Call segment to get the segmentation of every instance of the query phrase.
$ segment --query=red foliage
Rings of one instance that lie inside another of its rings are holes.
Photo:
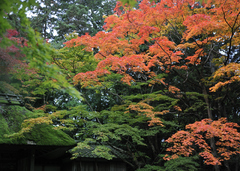
[[[11,29],[10,29],[8,30],[7,31],[6,37],[10,39],[11,38],[14,36],[20,35],[18,34],[20,33],[15,30]]]
[[[240,36],[240,5],[239,0],[204,0],[201,7],[193,0],[161,0],[158,4],[153,1],[144,0],[140,2],[139,9],[132,9],[128,6],[121,6],[122,4],[118,3],[115,9],[116,13],[106,18],[104,27],[105,31],[98,32],[93,38],[87,34],[69,41],[65,43],[66,47],[85,46],[85,51],[92,51],[96,52],[95,57],[99,62],[96,70],[77,74],[74,78],[75,83],[80,83],[84,86],[100,84],[101,77],[112,72],[124,75],[122,81],[130,85],[134,80],[133,75],[137,73],[143,74],[147,79],[146,80],[152,79],[149,85],[156,83],[160,83],[166,86],[172,94],[182,91],[175,87],[167,84],[157,78],[151,79],[158,74],[153,72],[153,67],[159,67],[159,72],[174,73],[178,73],[181,77],[186,74],[180,74],[177,69],[186,70],[190,66],[199,72],[196,83],[201,86],[204,90],[209,86],[211,91],[215,92],[221,87],[231,83],[240,81],[240,65],[229,60],[232,47],[239,48]],[[210,67],[209,64],[217,69],[217,71],[210,71],[214,79],[211,83],[207,82],[213,85],[206,85],[206,78],[202,71]],[[223,55],[218,52],[225,51],[228,49],[228,55]],[[211,159],[212,163],[210,161],[210,152],[209,154],[209,163],[213,164],[216,160]],[[206,157],[206,149],[201,155]],[[176,107],[177,110],[181,112],[181,108]],[[186,81],[189,78],[187,73]],[[200,134],[197,139],[201,139]]]
[[[7,30],[6,37],[10,40],[14,42],[14,44],[6,48],[0,48],[0,53],[1,71],[1,75],[10,71],[14,72],[14,66],[22,66],[24,65],[21,60],[25,55],[21,53],[20,47],[27,46],[27,41],[25,38],[21,37],[15,37],[13,36],[17,36],[20,34],[15,30],[11,30]]]
[[[216,1],[208,0],[202,2],[201,9],[195,9],[197,6],[200,7],[194,0],[162,0],[158,3],[143,0],[140,4],[138,10],[132,10],[127,6],[122,7],[122,3],[118,2],[115,9],[116,13],[106,18],[104,27],[105,31],[99,32],[93,37],[87,34],[83,36],[71,40],[65,43],[67,47],[84,45],[86,51],[92,51],[92,49],[99,49],[95,56],[100,62],[97,70],[102,67],[103,62],[106,68],[108,65],[108,70],[116,71],[126,76],[123,80],[129,83],[131,76],[124,73],[129,63],[136,62],[135,58],[136,54],[140,60],[137,63],[144,69],[141,71],[150,71],[152,67],[157,65],[166,66],[161,69],[166,72],[174,68],[181,69],[187,69],[189,65],[200,65],[203,61],[201,59],[208,57],[207,50],[203,48],[215,41],[226,41],[235,35],[236,40],[232,41],[232,44],[238,45],[239,39],[238,33],[240,24],[239,9],[240,7],[238,1],[232,0],[227,1],[223,0]],[[181,43],[177,45],[171,40],[165,36],[169,31],[169,29],[178,29],[181,39]],[[149,44],[149,51],[140,53],[140,45]],[[184,54],[184,51],[190,48],[196,51],[191,55]],[[178,65],[185,55],[185,64]],[[190,40],[201,35],[201,39]],[[76,77],[82,82],[81,77]],[[127,59],[128,63],[122,62]],[[189,6],[193,7],[190,10]],[[208,8],[213,6],[215,8]],[[97,72],[91,74],[97,74]]]
[[[190,156],[196,151],[198,151],[200,156],[203,156],[205,164],[210,165],[217,165],[215,164],[221,165],[221,162],[225,160],[229,160],[232,155],[240,154],[239,147],[240,149],[240,134],[236,128],[240,128],[240,126],[236,123],[229,123],[226,118],[221,118],[215,122],[210,119],[205,119],[186,126],[187,131],[182,131],[184,130],[179,131],[166,140],[169,144],[170,143],[174,144],[166,150],[170,151],[177,155]],[[212,155],[214,154],[209,142],[212,137],[216,140],[216,144],[217,156]],[[164,159],[169,160],[173,158],[167,155],[166,155]]]
[[[123,81],[129,84],[133,78],[124,71],[129,70],[133,72],[143,72],[149,76],[147,77],[152,77],[151,67],[158,65],[172,65],[172,63],[178,63],[181,58],[182,52],[178,50],[174,42],[170,41],[167,37],[160,36],[161,26],[159,25],[165,22],[167,13],[171,11],[163,11],[164,4],[160,3],[158,4],[150,3],[145,0],[140,5],[140,10],[131,10],[127,7],[121,11],[119,10],[121,3],[118,3],[115,9],[117,12],[116,14],[108,17],[105,21],[106,23],[104,27],[105,31],[98,32],[95,36],[92,37],[87,34],[83,36],[71,40],[65,43],[67,47],[84,45],[86,51],[92,51],[94,48],[99,50],[94,57],[99,60],[100,60],[96,72],[78,74],[75,78],[75,80],[79,80],[82,84],[85,81],[86,75],[90,78],[94,78],[91,82],[97,80],[95,76],[98,72],[99,69],[107,69],[118,73],[124,75]],[[147,43],[156,42],[150,47],[149,52],[140,52],[140,45]],[[156,5],[156,7],[152,7],[152,5]],[[92,73],[92,76],[88,75]]]

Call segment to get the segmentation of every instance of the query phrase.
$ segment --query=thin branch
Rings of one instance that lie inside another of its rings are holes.
[[[166,20],[172,27],[175,31],[177,34],[178,32],[171,22],[167,19]],[[177,38],[180,40],[182,39],[176,34]]]
[[[235,30],[234,28],[237,22],[237,20],[239,16],[240,12],[238,13],[235,19],[233,26],[231,26],[228,22],[226,18],[225,12],[224,11],[222,6],[223,16],[224,14],[224,20],[231,29],[232,33],[230,38],[229,41],[230,42],[228,51],[227,56],[227,58],[225,62],[224,63],[225,67],[226,66],[230,58],[230,55],[232,47],[232,40],[235,32],[239,26],[235,27],[237,28]]]
[[[204,66],[206,64],[210,57],[210,55],[214,48],[213,43],[212,46],[208,54],[207,58],[203,64]]]

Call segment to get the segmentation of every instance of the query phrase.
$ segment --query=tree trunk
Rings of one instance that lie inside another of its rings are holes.
[[[207,108],[208,118],[212,119],[213,121],[213,118],[211,110],[211,106],[208,98],[208,94],[205,86],[203,84],[202,88],[205,102],[206,102]]]
[[[211,105],[208,98],[208,94],[205,86],[203,84],[202,87],[205,103],[206,101],[207,108],[208,116],[212,121],[213,119],[211,108]],[[210,144],[213,152],[212,153],[214,157],[217,157],[217,153],[216,148],[215,141],[214,137],[210,139]],[[214,165],[214,170],[216,171],[220,171],[219,165]]]
[[[239,159],[239,153],[236,158],[236,162],[235,171],[239,171],[239,163],[238,165]]]

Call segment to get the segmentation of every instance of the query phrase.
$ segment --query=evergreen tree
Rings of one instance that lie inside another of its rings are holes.
[[[43,38],[48,39],[52,39],[53,37],[53,31],[54,27],[56,27],[57,16],[59,12],[59,3],[61,3],[57,0],[58,1],[46,0],[39,0],[38,3],[38,5],[34,7],[34,9],[30,12],[32,13],[30,18],[31,24],[32,27],[37,31],[41,33]]]
[[[36,31],[40,32],[45,39],[53,39],[52,43],[55,47],[59,48],[61,44],[65,41],[65,35],[70,33],[74,31],[79,35],[83,35],[88,32],[91,35],[95,35],[98,31],[103,30],[104,20],[103,16],[107,16],[113,14],[113,10],[117,1],[113,0],[62,0],[53,1],[49,0],[40,0],[38,6],[32,11],[33,15],[31,17],[32,26]],[[57,35],[54,35],[55,31]]]

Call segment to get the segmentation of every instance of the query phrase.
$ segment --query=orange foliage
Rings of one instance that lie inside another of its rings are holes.
[[[37,108],[35,109],[38,110],[46,111],[46,104],[45,104],[41,106]]]
[[[208,70],[213,77],[210,90],[212,92],[216,92],[219,88],[232,83],[239,83],[240,79],[240,65],[229,60],[232,46],[238,47],[240,40],[240,0],[204,0],[200,6],[193,0],[162,0],[156,4],[154,1],[142,0],[139,5],[139,9],[132,9],[128,6],[123,6],[119,2],[115,8],[116,14],[105,17],[104,31],[100,31],[93,37],[87,34],[69,41],[65,43],[67,47],[84,46],[86,51],[92,51],[96,52],[95,57],[99,62],[95,71],[89,71],[85,73],[79,73],[74,78],[75,85],[79,83],[83,86],[88,86],[101,85],[101,77],[112,72],[123,75],[122,81],[130,86],[134,80],[134,74],[138,73],[144,74],[149,82],[149,86],[156,84],[163,84],[169,92],[177,96],[181,89],[164,82],[164,79],[154,78],[159,72],[163,72],[167,73],[178,70],[186,70],[191,66],[195,66],[199,67],[199,77],[196,77],[198,85],[205,85],[206,81],[205,76],[202,71],[206,68],[214,67]],[[187,137],[186,141],[193,144],[193,142],[203,150],[201,154],[205,159],[207,164],[219,164],[224,154],[227,159],[230,153],[225,153],[225,149],[219,148],[221,155],[220,159],[215,157],[211,154],[211,149],[200,134],[189,133],[189,138],[187,132],[178,132],[178,134],[182,133],[181,137]],[[161,121],[155,117],[156,113],[145,103],[140,103],[135,105],[129,106],[128,110],[134,110],[153,119],[149,124],[157,123],[161,124]],[[186,149],[180,152],[186,156],[192,154],[193,148]],[[217,65],[212,58],[223,58]],[[183,111],[179,106],[173,106],[176,111]],[[220,122],[224,125],[229,125],[220,120],[218,121],[211,121],[211,123]],[[218,52],[222,50],[229,53],[223,55]],[[141,45],[148,46],[145,50],[141,50]],[[153,67],[158,67],[159,71],[153,72]],[[176,42],[171,35],[178,37]],[[180,76],[186,76],[186,81],[188,78],[188,73]],[[175,144],[175,150],[179,147]],[[211,51],[215,51],[213,56]],[[200,123],[210,121],[205,120]]]
[[[91,37],[87,34],[83,36],[71,40],[65,43],[67,47],[85,45],[85,50],[90,51],[94,48],[100,50],[95,55],[96,59],[100,60],[96,71],[78,74],[75,78],[75,81],[79,80],[84,85],[90,85],[86,81],[85,77],[93,78],[88,82],[99,81],[96,76],[96,75],[100,74],[99,69],[104,69],[115,71],[126,76],[121,80],[129,84],[133,78],[125,73],[128,69],[134,72],[146,72],[147,76],[152,78],[151,67],[158,65],[171,65],[174,63],[178,63],[182,59],[181,55],[183,54],[180,49],[178,51],[176,44],[168,39],[164,34],[167,30],[166,25],[166,20],[175,19],[180,14],[184,14],[183,7],[177,10],[175,7],[171,8],[165,8],[166,3],[171,6],[167,1],[155,4],[154,2],[150,3],[146,0],[141,2],[139,10],[130,10],[126,7],[123,11],[119,12],[120,5],[119,3],[115,9],[117,13],[106,18],[104,27],[105,31],[98,32],[95,36]],[[155,42],[149,47],[149,51],[139,53],[140,49],[139,46],[144,44],[147,42]],[[182,5],[182,0],[177,3]],[[172,13],[173,9],[177,13]]]
[[[180,92],[180,89],[176,88],[178,87],[172,86],[170,85],[168,89],[170,90],[168,91],[174,94],[177,92]]]
[[[76,83],[80,82],[83,86],[100,84],[98,78],[113,71],[125,76],[122,81],[130,85],[134,80],[131,75],[125,74],[127,70],[134,72],[145,72],[149,78],[152,78],[151,68],[155,66],[161,66],[162,71],[168,73],[172,69],[187,69],[189,65],[199,65],[203,63],[202,58],[208,58],[208,50],[204,48],[209,46],[214,42],[227,42],[223,48],[228,47],[231,38],[231,45],[238,45],[240,40],[239,31],[240,22],[239,11],[240,5],[239,0],[207,0],[202,2],[202,6],[197,8],[197,5],[194,0],[162,0],[157,3],[144,0],[140,3],[138,10],[131,9],[127,6],[123,6],[119,2],[115,8],[116,14],[106,17],[104,27],[105,31],[101,31],[92,37],[87,34],[69,41],[65,43],[67,47],[84,45],[86,51],[98,50],[94,57],[99,61],[97,69],[93,71],[76,75],[74,79]],[[176,44],[173,39],[172,41],[166,36],[171,29],[179,29],[178,32],[180,34],[181,43]],[[237,73],[236,75],[227,81],[217,83],[210,91],[215,91],[220,87],[235,81],[239,81],[239,77]],[[144,52],[140,52],[140,45],[145,45],[149,43],[149,49]],[[184,53],[186,49],[194,49],[194,53],[190,55]],[[222,71],[216,72],[216,77]],[[226,67],[221,70],[231,69]],[[185,62],[180,64],[183,59]],[[197,38],[199,36],[202,38]]]
[[[192,124],[187,125],[186,128],[189,131],[182,131],[184,130],[179,131],[173,135],[168,139],[166,141],[173,144],[173,146],[168,148],[167,151],[171,151],[176,155],[191,156],[197,149],[200,150],[199,155],[203,157],[205,164],[210,165],[217,165],[215,164],[221,165],[221,162],[225,160],[229,160],[232,155],[240,154],[239,147],[240,149],[240,134],[237,130],[240,126],[236,123],[231,123],[227,122],[226,118],[221,118],[215,122],[210,119],[204,119],[201,121],[196,122]],[[212,150],[208,142],[213,137],[216,141],[216,146],[218,154],[215,157],[212,153]],[[173,159],[173,157],[166,155],[164,159],[168,160]]]
[[[143,102],[138,102],[140,103],[134,104],[129,105],[127,109],[131,111],[135,111],[139,114],[141,114],[145,115],[152,120],[148,121],[149,122],[149,126],[153,126],[155,124],[163,126],[162,122],[159,117],[156,117],[156,115],[161,115],[165,114],[169,112],[169,110],[165,110],[161,112],[157,112],[153,111],[154,107],[152,107],[152,106],[148,104]],[[124,113],[129,113],[129,111],[128,111]]]
[[[219,89],[219,88],[231,83],[236,82],[240,82],[240,64],[238,63],[231,63],[227,65],[222,67],[216,71],[213,77],[214,79],[218,79],[226,77],[229,78],[226,81],[222,82],[218,82],[217,84],[210,88],[210,91],[215,92]]]
[[[220,47],[224,50],[228,49],[231,50],[231,46],[239,46],[240,38],[240,4],[239,0],[204,0],[201,8],[196,8],[195,0],[162,0],[158,3],[143,0],[140,4],[138,11],[125,6],[121,11],[121,4],[118,3],[115,14],[107,17],[105,21],[104,31],[98,33],[94,36],[85,35],[69,41],[64,44],[68,47],[84,45],[86,51],[99,50],[94,56],[99,62],[96,70],[77,74],[74,79],[75,83],[79,82],[84,86],[101,84],[99,77],[109,74],[113,71],[123,75],[122,81],[130,85],[135,80],[127,71],[143,73],[149,78],[153,78],[156,74],[152,72],[151,68],[158,65],[162,72],[167,73],[173,69],[188,69],[189,65],[199,66],[204,65],[208,62],[213,63],[210,59],[211,46],[215,43],[225,43]],[[216,121],[206,119],[186,126],[187,131],[179,131],[166,141],[174,145],[167,150],[176,154],[171,157],[164,157],[168,159],[176,158],[178,155],[191,156],[196,149],[200,150],[199,155],[203,157],[206,164],[213,165],[220,165],[222,161],[229,160],[231,156],[239,153],[240,143],[240,135],[237,131],[238,125],[234,123],[228,123],[224,117]],[[213,74],[213,78],[216,84],[211,87],[209,91],[216,92],[219,88],[229,84],[240,81],[240,63],[232,63],[229,59],[229,54],[224,55],[224,60],[217,66],[219,67]],[[140,102],[141,103],[129,105],[128,109],[145,115],[152,119],[148,125],[158,124],[162,124],[160,120],[155,115],[160,114],[167,113],[168,111],[157,112],[153,111],[153,107],[146,103]],[[161,83],[169,88],[170,92],[175,94],[181,91],[178,88],[164,83],[163,79],[153,79],[149,84],[150,86],[157,83]],[[174,40],[167,37],[169,30],[177,29],[181,42],[177,44]],[[217,149],[217,156],[213,156],[213,151],[208,142],[210,138],[215,138]],[[148,45],[147,51],[140,51],[140,45]],[[179,111],[183,110],[178,106],[174,106],[175,110]],[[190,55],[185,52],[190,49],[192,52]]]

